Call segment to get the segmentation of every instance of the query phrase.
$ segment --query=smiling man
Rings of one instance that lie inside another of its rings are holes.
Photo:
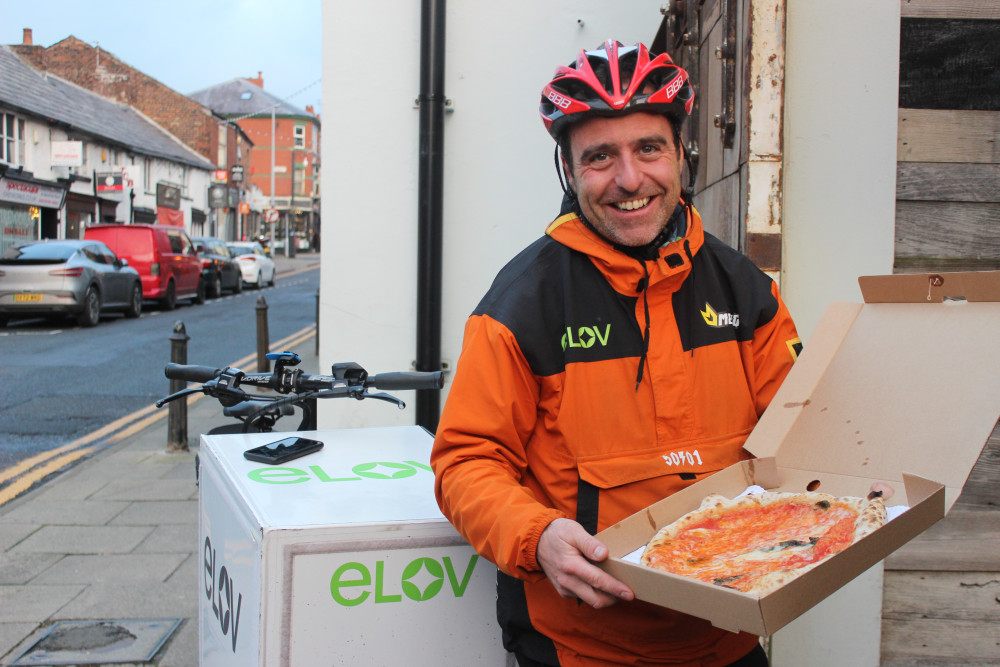
[[[679,131],[695,100],[687,75],[664,54],[653,57],[642,44],[629,47],[610,41],[561,68],[542,92],[541,118],[560,148],[560,182],[565,172],[563,211],[541,238],[519,254],[501,272],[466,324],[463,350],[437,432],[432,458],[441,510],[476,550],[499,567],[497,607],[505,644],[521,665],[685,665],[755,667],[768,664],[755,636],[719,631],[706,621],[636,600],[632,590],[594,565],[610,554],[593,534],[748,455],[741,447],[792,365],[800,345],[794,326],[773,282],[744,257],[707,233],[682,183],[684,160]]]

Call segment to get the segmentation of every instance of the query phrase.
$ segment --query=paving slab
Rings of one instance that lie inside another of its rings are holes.
[[[93,495],[94,499],[119,500],[185,500],[197,498],[197,487],[193,480],[161,479],[142,480],[128,479],[111,481]]]
[[[49,618],[82,592],[85,587],[80,585],[54,585],[50,586],[32,585],[23,586],[0,586],[0,623],[42,622]]]
[[[39,529],[39,526],[35,524],[14,522],[6,523],[2,521],[3,516],[0,516],[0,551],[5,551],[23,540],[32,533]]]
[[[152,532],[152,527],[146,526],[44,526],[9,550],[10,554],[51,553],[76,554],[97,554],[126,553],[134,549]]]
[[[31,583],[33,579],[64,557],[62,554],[33,554],[29,557],[4,553],[0,553],[0,585],[23,585]]]
[[[198,500],[181,500],[179,501],[144,501],[128,503],[125,509],[110,521],[110,525],[148,525],[171,524],[196,524],[198,519]]]
[[[13,522],[38,525],[104,525],[123,512],[130,503],[122,501],[82,500],[40,500],[33,503],[21,505],[0,518],[0,523]]]
[[[38,584],[79,584],[99,586],[108,583],[130,583],[150,581],[165,581],[187,556],[187,554],[141,554],[132,553],[108,555],[67,555],[38,576],[33,583]]]
[[[79,619],[168,617],[198,618],[197,600],[191,589],[197,589],[197,580],[189,582],[173,582],[156,584],[145,582],[134,582],[127,584],[109,584],[89,587],[58,611],[57,617],[63,619]]]
[[[4,665],[13,660],[27,647],[28,643],[25,639],[38,627],[35,623],[8,623],[0,622],[0,665]]]
[[[157,526],[151,534],[135,549],[134,553],[181,553],[190,554],[192,550],[198,543],[198,525],[186,524],[164,524]]]

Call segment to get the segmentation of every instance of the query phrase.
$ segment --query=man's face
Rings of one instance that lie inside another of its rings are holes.
[[[681,191],[682,154],[675,142],[670,124],[665,116],[639,112],[619,117],[593,117],[568,127],[572,164],[567,166],[569,184],[576,193],[583,213],[590,222],[605,238],[625,246],[645,245],[654,239],[668,221],[678,203]]]

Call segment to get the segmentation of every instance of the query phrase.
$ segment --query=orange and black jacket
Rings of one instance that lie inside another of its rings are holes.
[[[545,235],[518,255],[502,271],[467,322],[462,353],[437,432],[432,456],[439,506],[467,541],[499,568],[498,611],[506,646],[547,663],[565,665],[630,664],[727,665],[752,650],[756,637],[717,630],[705,621],[638,601],[599,610],[559,596],[540,569],[534,555],[540,534],[554,518],[571,517],[593,533],[749,455],[741,447],[792,365],[799,348],[798,334],[772,280],[743,256],[703,231],[699,215],[689,206],[684,236],[662,247],[656,260],[640,261],[613,248],[571,212],[550,223]]]

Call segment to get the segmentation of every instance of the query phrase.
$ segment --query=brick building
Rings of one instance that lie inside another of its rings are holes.
[[[286,229],[299,234],[300,244],[310,243],[319,228],[320,146],[320,120],[310,105],[303,110],[264,90],[262,74],[258,72],[257,78],[239,78],[192,93],[191,98],[210,108],[219,115],[239,125],[254,143],[249,181],[262,193],[262,207],[278,210],[279,219],[275,234],[280,244],[286,236]]]
[[[191,220],[193,232],[222,236],[233,241],[242,235],[245,222],[239,212],[239,203],[251,198],[241,180],[242,175],[250,172],[253,142],[242,129],[220,117],[208,108],[127,64],[98,46],[93,46],[72,35],[48,47],[33,44],[31,28],[24,28],[23,44],[10,46],[14,51],[38,70],[50,72],[81,87],[139,110],[183,143],[214,164],[218,169],[209,197],[211,212],[206,218]]]

